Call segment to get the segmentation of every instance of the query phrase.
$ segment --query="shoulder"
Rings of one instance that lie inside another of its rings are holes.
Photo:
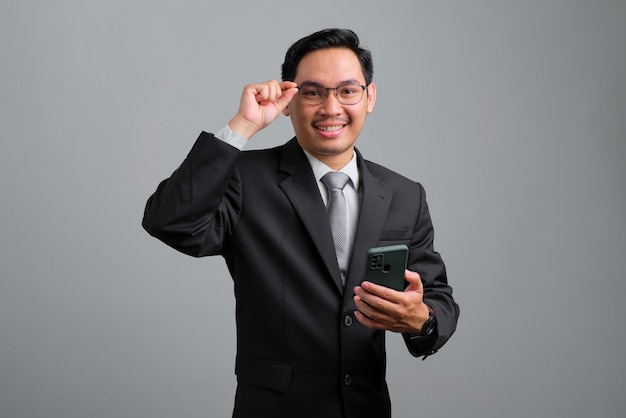
[[[267,167],[271,166],[275,167],[279,162],[281,158],[281,150],[285,145],[273,147],[274,148],[252,149],[247,149],[242,151],[240,159],[240,165],[245,166],[243,167],[257,168],[262,166]]]
[[[410,189],[423,189],[422,185],[419,182],[409,178],[395,171],[377,163],[361,158],[363,169],[369,172],[374,178],[378,178],[384,184],[395,188]]]

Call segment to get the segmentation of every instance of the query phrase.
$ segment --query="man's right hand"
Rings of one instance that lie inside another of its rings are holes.
[[[245,138],[249,139],[259,131],[267,126],[275,120],[289,103],[294,95],[298,92],[296,83],[288,81],[280,82],[276,80],[271,80],[263,83],[246,85],[243,90],[240,103],[239,111],[228,124],[231,130]]]

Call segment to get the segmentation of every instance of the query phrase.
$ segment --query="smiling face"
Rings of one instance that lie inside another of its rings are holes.
[[[302,98],[298,93],[292,100],[283,113],[290,116],[297,139],[302,148],[335,170],[341,169],[352,158],[355,142],[364,125],[367,114],[373,112],[376,96],[375,84],[371,82],[359,103],[352,105],[342,105],[334,94],[335,90],[330,90],[325,100],[319,105],[304,104]],[[318,50],[305,55],[299,63],[294,81],[299,85],[310,83],[333,88],[347,83],[365,85],[365,80],[358,57],[350,50],[345,48],[331,48]]]

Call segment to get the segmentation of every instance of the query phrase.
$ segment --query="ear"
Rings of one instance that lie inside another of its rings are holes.
[[[285,115],[283,116],[289,116],[290,112],[289,114],[289,105],[288,105],[283,109],[282,113]]]
[[[376,87],[374,83],[373,82],[368,86],[367,91],[367,113],[372,113],[376,100]]]

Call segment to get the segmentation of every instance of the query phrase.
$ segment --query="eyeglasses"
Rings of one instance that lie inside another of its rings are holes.
[[[358,103],[362,100],[363,94],[367,87],[367,86],[356,84],[344,84],[334,88],[329,88],[314,84],[306,84],[295,87],[298,89],[303,102],[308,105],[318,105],[322,104],[329,94],[329,90],[333,90],[338,101],[344,105],[354,105]]]

